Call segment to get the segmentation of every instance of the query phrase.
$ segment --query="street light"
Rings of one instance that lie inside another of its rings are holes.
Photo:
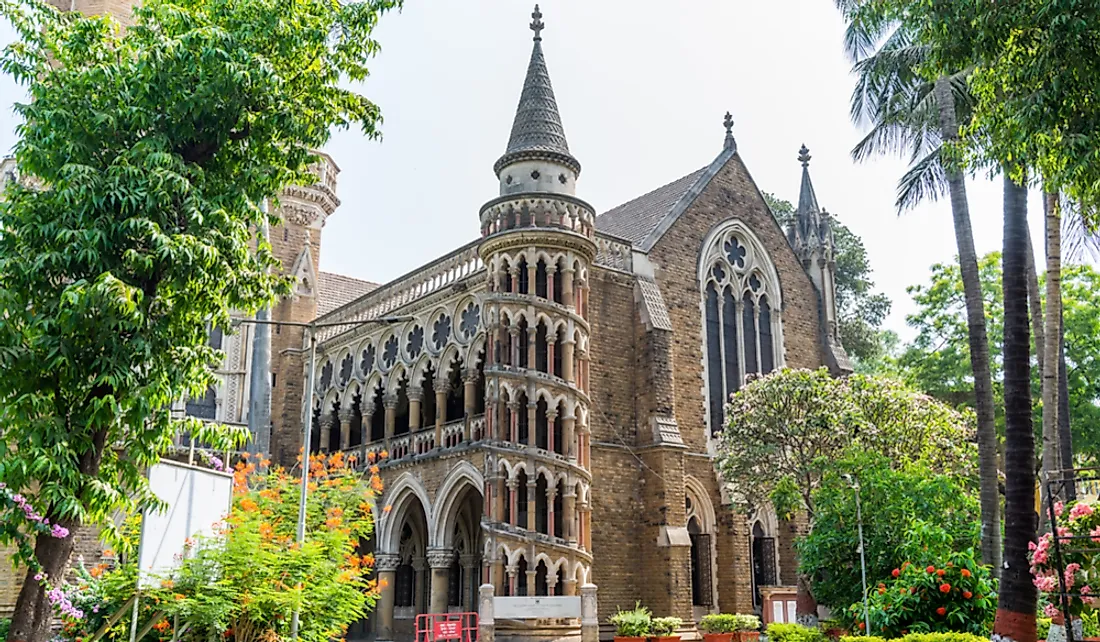
[[[410,321],[414,317],[408,316],[392,316],[365,320],[321,323],[313,322],[306,323],[260,319],[234,319],[230,324],[235,328],[243,324],[300,327],[305,328],[309,335],[309,362],[306,409],[308,414],[303,424],[302,469],[296,538],[299,548],[304,544],[308,487],[309,465],[308,459],[311,446],[312,410],[314,402],[315,387],[317,328],[346,327],[351,328],[374,324],[389,324]],[[296,609],[292,617],[291,626],[291,640],[297,640],[299,625],[299,609]]]
[[[863,597],[864,614],[865,636],[871,636],[869,617],[869,609],[867,579],[867,575],[865,557],[865,550],[862,523],[860,495],[860,488],[858,477],[854,477],[849,474],[844,474],[843,476],[855,491],[860,560],[861,564]]]

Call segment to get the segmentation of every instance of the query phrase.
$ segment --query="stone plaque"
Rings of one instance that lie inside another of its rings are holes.
[[[494,597],[494,616],[498,619],[576,618],[581,617],[581,598],[577,596],[529,596],[525,597]]]

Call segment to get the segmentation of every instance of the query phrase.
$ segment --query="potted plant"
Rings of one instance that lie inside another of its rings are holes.
[[[735,615],[731,614],[710,614],[703,617],[700,621],[698,625],[703,632],[703,637],[705,642],[732,642],[737,630],[737,619]]]
[[[737,636],[739,642],[758,642],[760,635],[760,621],[757,616],[749,614],[738,614],[733,616],[734,617]]]
[[[614,638],[615,642],[646,642],[646,638],[651,635],[652,625],[652,615],[649,609],[638,602],[633,610],[620,610],[608,620],[615,627],[616,631]]]
[[[681,618],[673,617],[652,618],[652,630],[653,636],[651,639],[655,642],[679,642],[682,636],[674,634],[681,626],[683,622]]]

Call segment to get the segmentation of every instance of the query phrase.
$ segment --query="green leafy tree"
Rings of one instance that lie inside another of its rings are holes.
[[[955,406],[972,406],[973,399],[962,285],[957,264],[932,265],[929,283],[907,288],[919,308],[906,319],[918,333],[900,354],[896,362],[898,369],[909,382],[940,400]],[[1070,265],[1063,270],[1062,287],[1066,388],[1072,438],[1082,462],[1093,461],[1100,450],[1100,339],[1100,272],[1090,265]],[[991,332],[989,346],[996,404],[1003,407],[1003,299],[1001,293],[1001,258],[999,253],[990,253],[980,259],[981,286]],[[1032,398],[1037,399],[1041,385],[1038,371],[1033,371],[1031,379]],[[998,425],[1003,431],[1003,414],[998,414]],[[1033,416],[1042,408],[1034,403]]]
[[[729,409],[729,423],[720,436],[718,468],[743,508],[772,504],[779,514],[789,517],[800,512],[808,516],[812,531],[816,514],[814,495],[827,471],[851,448],[879,453],[899,465],[919,461],[940,471],[967,476],[974,473],[975,453],[969,441],[973,430],[968,417],[894,380],[856,374],[844,379],[832,378],[825,368],[814,370],[781,370],[752,381],[733,395]],[[810,607],[813,602],[809,578],[802,574],[799,579],[800,619],[815,618]]]
[[[250,0],[149,0],[134,10],[134,23],[123,31],[109,18],[60,12],[38,0],[0,0],[0,13],[14,25],[19,37],[0,57],[0,66],[28,89],[29,101],[15,106],[23,121],[14,153],[23,181],[8,184],[0,208],[0,370],[0,480],[29,499],[42,518],[66,531],[65,536],[28,539],[22,526],[32,527],[22,511],[5,511],[1,538],[18,543],[20,560],[30,567],[16,604],[9,640],[44,642],[53,616],[47,588],[60,578],[73,546],[72,529],[90,523],[113,533],[112,515],[156,503],[141,472],[164,452],[177,430],[189,430],[220,448],[242,441],[242,433],[172,419],[169,404],[187,394],[201,394],[213,380],[208,367],[221,359],[205,345],[210,324],[227,329],[230,310],[253,311],[286,289],[284,280],[269,274],[275,262],[265,242],[254,249],[254,232],[264,219],[259,203],[276,197],[288,183],[313,183],[309,168],[333,128],[358,124],[369,137],[375,134],[380,111],[367,99],[341,87],[341,79],[361,80],[368,74],[364,63],[379,48],[371,33],[381,14],[400,0],[354,2]]]
[[[834,217],[832,226],[836,248],[836,283],[839,332],[845,348],[857,363],[877,359],[888,349],[888,339],[881,327],[890,310],[891,303],[886,294],[875,292],[871,265],[862,239]],[[764,192],[765,199],[780,225],[785,228],[793,220],[795,209],[793,204]]]
[[[886,458],[872,452],[854,451],[830,466],[814,495],[815,517],[813,530],[798,542],[800,571],[810,577],[815,598],[836,613],[861,599],[861,567],[855,498],[857,484],[862,508],[863,540],[868,579],[873,582],[890,577],[891,571],[907,561],[923,566],[945,559],[952,551],[979,551],[979,508],[973,493],[972,481],[934,472],[922,464],[912,464],[896,467]]]

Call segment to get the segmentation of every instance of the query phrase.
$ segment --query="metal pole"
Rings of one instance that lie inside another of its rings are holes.
[[[857,515],[857,522],[862,578],[865,632],[866,637],[871,635],[871,628],[869,618],[868,587],[867,584],[867,571],[865,557],[865,552],[862,523],[860,495],[860,487],[857,479],[855,483],[855,488]]]
[[[1059,584],[1059,602],[1061,603],[1066,642],[1074,642],[1074,636],[1072,616],[1069,609],[1070,601],[1068,594],[1069,589],[1065,577],[1065,567],[1060,544],[1061,538],[1058,533],[1057,518],[1055,507],[1053,488],[1054,482],[1047,479],[1046,485],[1046,498],[1048,506],[1052,540]]]
[[[310,326],[306,329],[309,334],[310,350],[309,367],[307,379],[307,402],[305,419],[303,423],[303,446],[301,460],[302,469],[301,486],[297,527],[297,541],[300,548],[304,544],[308,489],[309,469],[309,459],[314,397],[316,362],[316,335],[314,327]],[[300,609],[296,608],[293,614],[291,624],[291,640],[298,639]]]
[[[270,309],[265,306],[256,312],[253,332],[249,396],[248,428],[252,439],[249,443],[248,450],[251,454],[258,454],[266,457],[270,457],[271,406],[271,324],[267,323],[270,319]],[[266,198],[261,204],[262,221],[257,232],[264,242],[268,242],[269,228],[267,217],[268,204]]]

